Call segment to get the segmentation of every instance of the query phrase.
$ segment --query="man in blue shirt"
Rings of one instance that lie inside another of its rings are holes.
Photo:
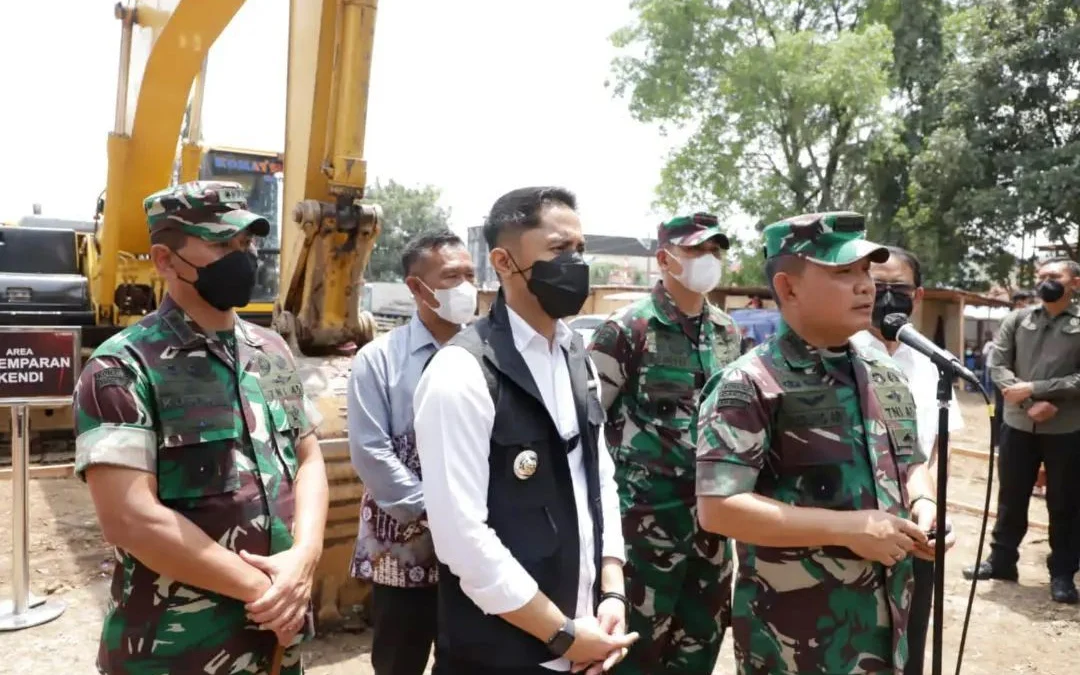
[[[422,675],[436,634],[437,562],[427,524],[420,469],[413,432],[413,394],[426,361],[476,314],[475,267],[461,239],[448,230],[421,234],[407,244],[402,260],[403,274],[418,308],[408,323],[378,337],[359,350],[352,367],[347,398],[351,461],[365,487],[359,532],[351,572],[354,577],[373,583],[373,630],[372,663],[376,675]]]

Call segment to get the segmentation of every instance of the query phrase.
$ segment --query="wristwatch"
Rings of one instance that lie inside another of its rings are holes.
[[[561,657],[569,650],[575,639],[574,624],[572,620],[567,618],[561,628],[546,642],[546,646],[553,655]]]

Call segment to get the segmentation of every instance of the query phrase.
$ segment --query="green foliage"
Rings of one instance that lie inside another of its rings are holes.
[[[731,237],[731,246],[725,259],[726,268],[723,280],[723,285],[746,287],[766,285],[764,270],[764,259],[761,242],[755,239],[744,241],[736,237]]]
[[[759,226],[798,212],[848,208],[869,214],[871,237],[912,249],[924,260],[928,281],[980,289],[994,283],[1013,285],[1021,263],[1029,266],[1033,236],[1070,246],[1073,258],[1080,258],[1080,14],[1076,0],[776,0],[632,0],[637,19],[612,37],[621,54],[614,64],[616,94],[626,97],[634,117],[683,134],[687,140],[670,156],[657,189],[657,202],[666,209],[705,208],[721,214],[739,209],[755,218]],[[761,266],[752,247],[733,250],[730,280],[758,278]]]
[[[375,185],[367,188],[364,201],[381,205],[383,212],[382,228],[364,276],[367,281],[403,281],[401,266],[401,257],[408,241],[424,231],[435,229],[449,229],[450,211],[438,205],[440,191],[432,186],[413,188],[404,186],[391,180],[385,184],[376,181]]]
[[[638,21],[614,34],[613,43],[629,52],[615,61],[616,93],[628,96],[631,111],[638,120],[688,129],[691,138],[668,159],[658,190],[659,205],[670,210],[704,207],[723,213],[736,206],[758,218],[761,226],[797,212],[853,207],[867,202],[866,162],[895,142],[896,119],[882,104],[889,92],[893,40],[887,27],[862,21],[869,3],[855,2],[814,3],[789,0],[734,1],[721,5],[703,0],[635,0]]]
[[[608,285],[611,274],[621,266],[612,263],[594,263],[589,265],[590,283],[594,285]]]
[[[928,137],[925,149],[912,165],[911,201],[904,226],[921,240],[951,240],[954,244],[952,259],[940,261],[957,265],[951,276],[954,282],[970,286],[996,282],[1008,285],[1019,264],[1015,252],[1017,239],[1038,233],[1056,244],[1071,244],[1073,258],[1080,220],[1080,109],[1076,98],[1080,85],[1080,14],[1074,2],[1063,0],[1034,0],[1010,2],[992,0],[958,10],[947,22],[950,65],[941,81],[938,94],[946,104],[940,126]]]

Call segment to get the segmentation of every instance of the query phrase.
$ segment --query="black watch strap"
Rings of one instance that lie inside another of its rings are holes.
[[[546,643],[548,649],[553,655],[561,657],[570,649],[575,639],[574,623],[572,619],[567,618],[562,626]]]

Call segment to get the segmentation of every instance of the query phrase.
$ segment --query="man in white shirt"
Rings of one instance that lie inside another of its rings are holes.
[[[893,312],[911,316],[919,306],[924,295],[920,263],[915,255],[905,249],[889,246],[890,256],[886,262],[871,264],[871,274],[877,287],[871,329],[857,334],[851,341],[862,347],[873,347],[888,354],[907,377],[916,408],[916,424],[922,461],[927,461],[930,479],[936,483],[938,412],[937,398],[938,370],[929,358],[898,342],[884,342],[879,329],[883,318]],[[921,675],[933,595],[933,563],[915,557],[913,561],[915,583],[908,626],[909,657],[904,675]],[[949,433],[963,428],[964,424],[954,389],[950,402],[949,419]],[[955,535],[948,534],[946,546],[953,545]]]
[[[414,427],[430,529],[439,563],[439,606],[436,675],[529,675],[571,670],[572,665],[588,665],[590,675],[617,663],[637,635],[625,635],[624,547],[613,465],[600,432],[604,417],[599,397],[599,380],[580,339],[561,319],[578,313],[589,293],[589,269],[582,259],[584,239],[574,196],[564,189],[539,187],[514,190],[495,201],[483,229],[502,286],[489,314],[462,331],[432,358],[419,381],[414,399]]]

